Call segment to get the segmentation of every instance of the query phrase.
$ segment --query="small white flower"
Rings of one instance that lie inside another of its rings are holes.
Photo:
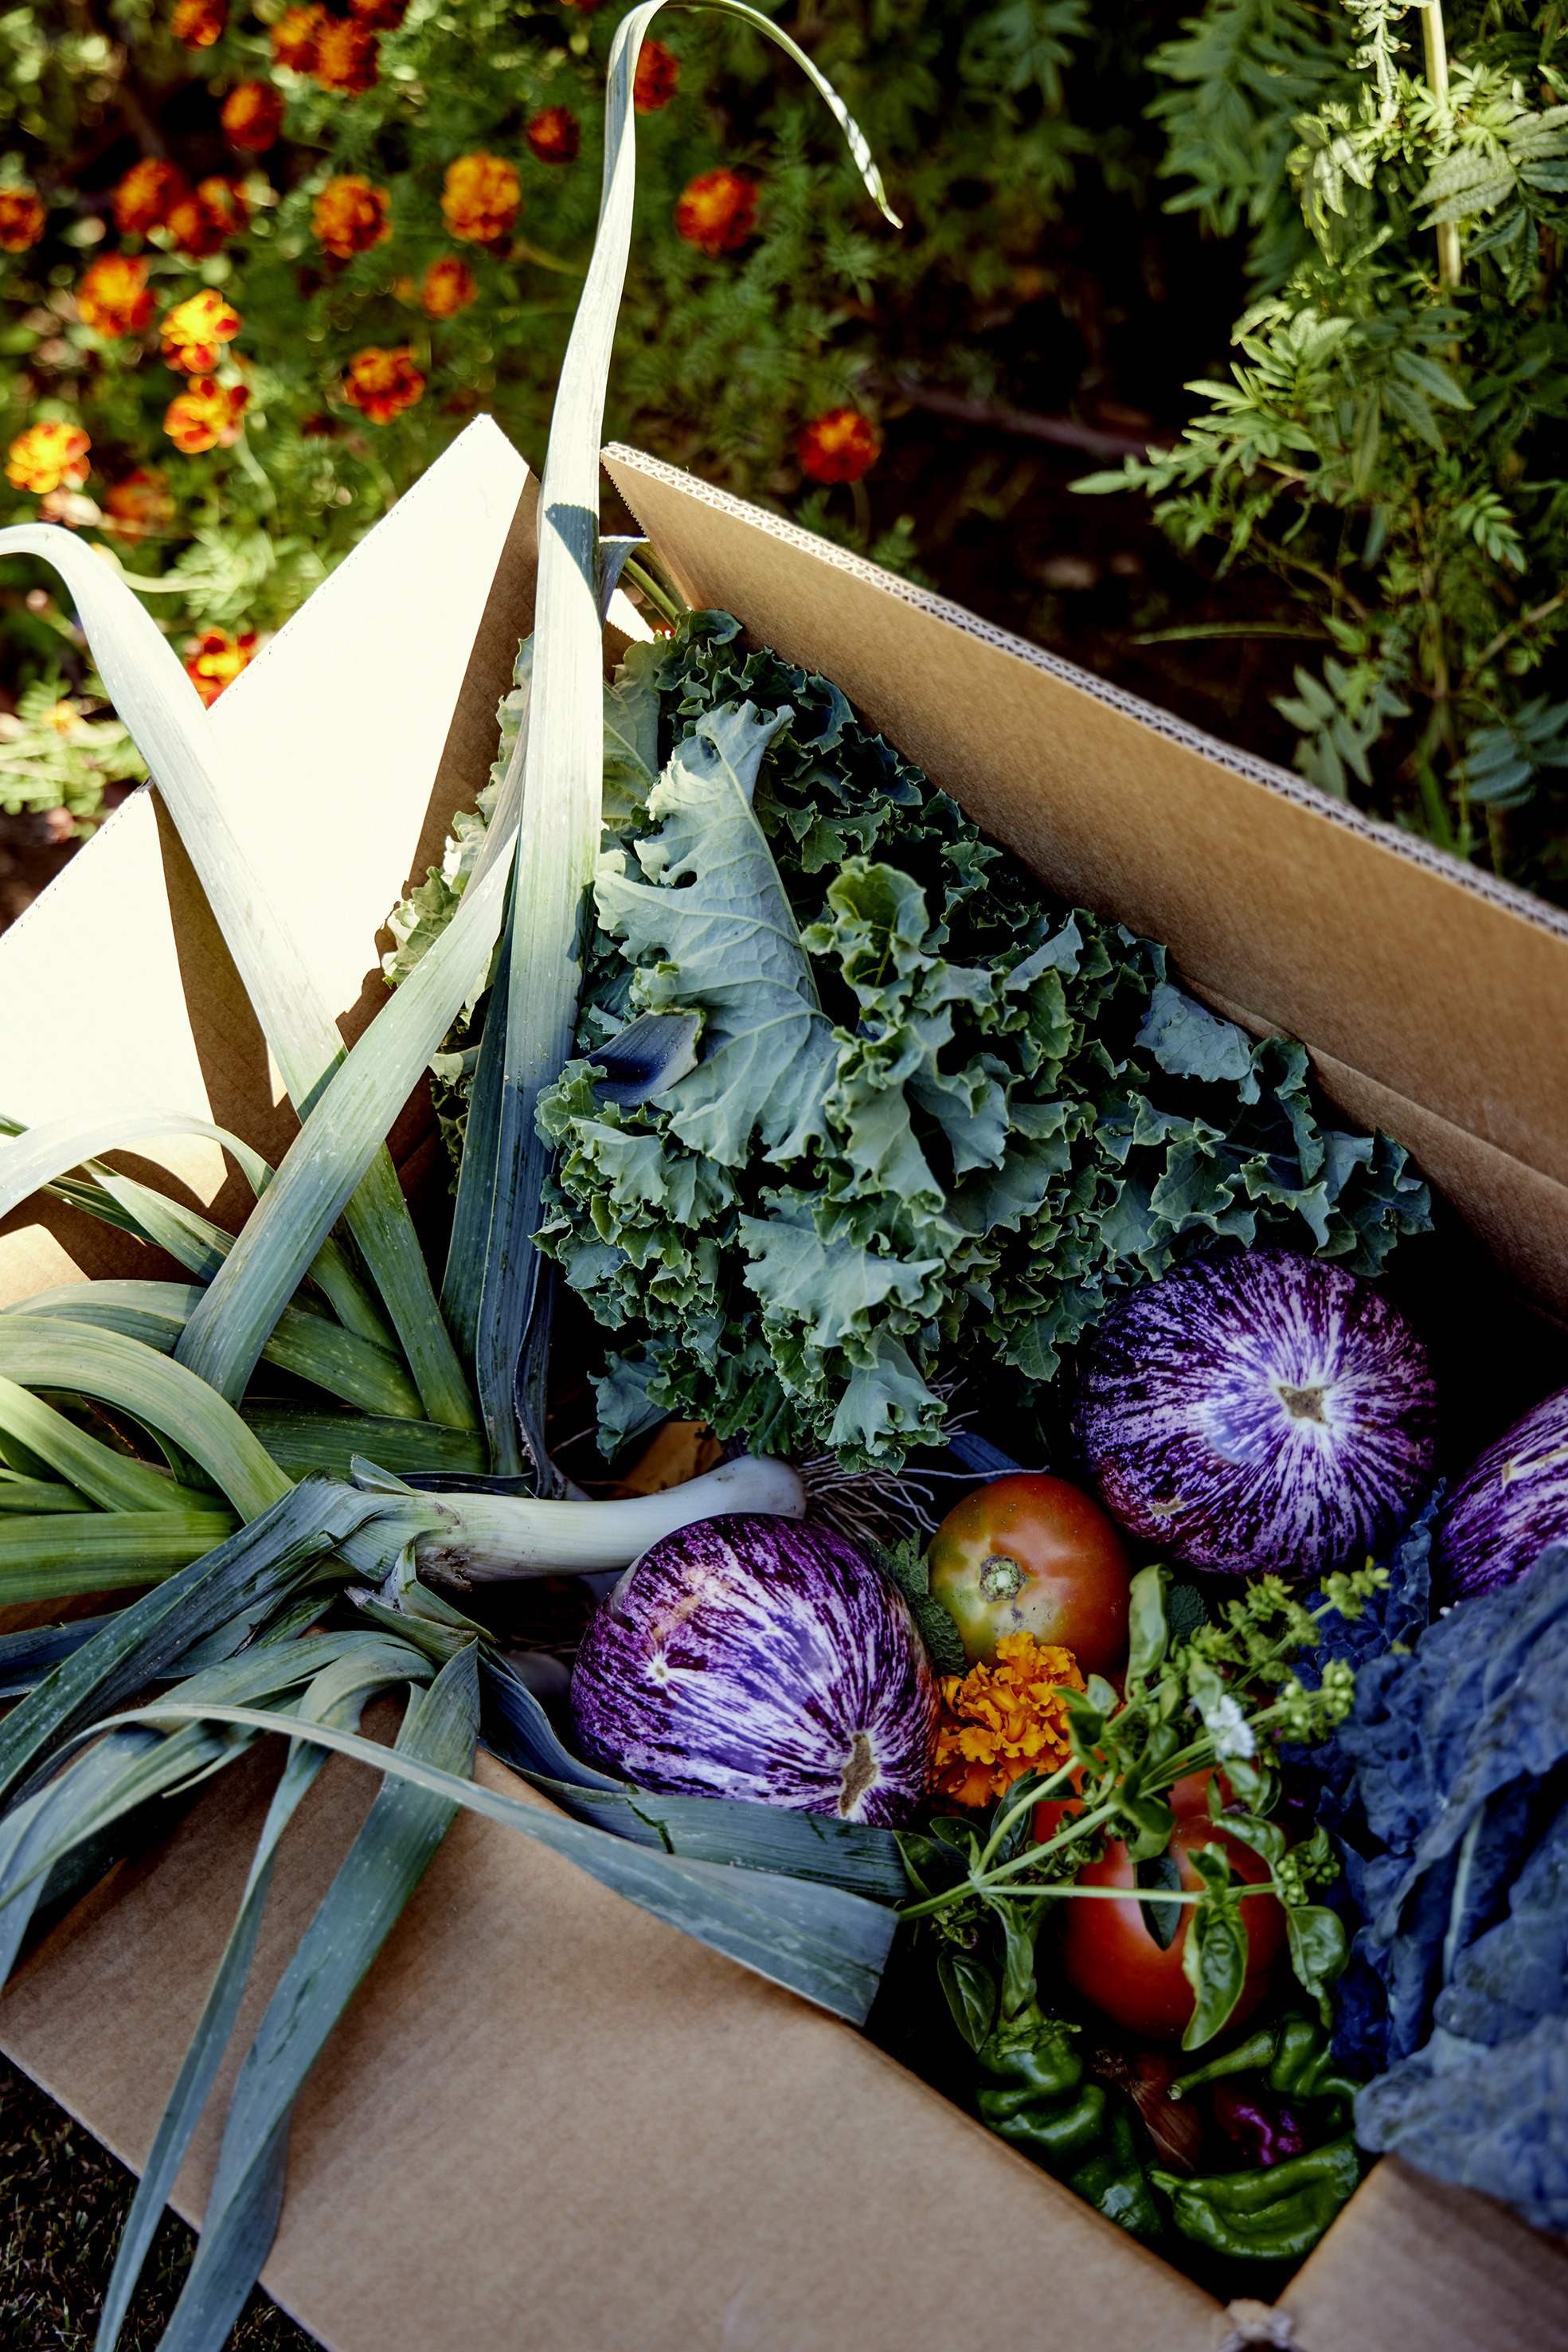
[[[1228,1694],[1205,1713],[1205,1724],[1214,1745],[1217,1761],[1223,1763],[1228,1760],[1252,1758],[1256,1752],[1256,1738],[1234,1696]]]

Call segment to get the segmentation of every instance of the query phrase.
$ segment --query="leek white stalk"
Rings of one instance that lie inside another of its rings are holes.
[[[405,1529],[416,1513],[423,1528],[413,1540],[413,1557],[422,1579],[458,1587],[549,1574],[588,1574],[626,1569],[654,1543],[693,1523],[737,1512],[800,1518],[807,1508],[806,1488],[798,1473],[784,1461],[744,1455],[682,1486],[646,1496],[601,1501],[554,1501],[476,1492],[411,1496],[408,1511],[350,1538],[338,1548],[341,1556],[363,1570],[373,1552],[383,1558],[391,1531]]]

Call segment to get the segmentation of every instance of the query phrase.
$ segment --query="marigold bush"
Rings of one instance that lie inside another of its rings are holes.
[[[420,289],[420,303],[428,317],[436,320],[448,320],[477,299],[478,285],[467,264],[454,257],[444,257],[433,263],[425,273]]]
[[[801,469],[808,478],[821,484],[852,483],[861,479],[874,463],[880,449],[880,436],[871,420],[856,408],[842,405],[810,421],[800,432],[797,446]]]
[[[355,356],[345,370],[342,396],[372,424],[383,425],[421,400],[427,381],[415,365],[411,351],[405,346],[393,349],[370,347]]]
[[[38,242],[44,234],[47,217],[47,211],[36,189],[29,186],[0,188],[0,249],[15,254],[25,252]]]
[[[165,316],[161,326],[162,355],[168,366],[193,377],[208,374],[218,363],[224,346],[238,334],[244,322],[240,315],[214,289],[207,288],[173,307]]]
[[[257,633],[253,630],[237,635],[217,628],[204,630],[189,651],[184,666],[204,706],[209,708],[254,657],[259,647]]]
[[[538,160],[548,164],[567,164],[576,160],[580,148],[580,131],[576,116],[565,106],[553,106],[543,110],[528,122],[526,135],[531,152]]]
[[[457,159],[446,171],[440,208],[454,236],[484,245],[497,244],[508,235],[522,207],[521,184],[516,169],[503,159],[487,153],[472,153]]]
[[[746,244],[755,228],[758,194],[755,183],[727,167],[721,167],[691,179],[675,205],[674,220],[677,232],[683,239],[713,257],[737,250]]]
[[[88,478],[86,457],[91,445],[86,433],[59,420],[43,420],[27,428],[10,444],[5,477],[13,486],[39,495],[63,488],[79,488]]]
[[[284,118],[284,102],[281,93],[270,85],[247,80],[237,85],[224,100],[219,116],[225,135],[235,147],[252,153],[264,153],[276,143]]]
[[[230,447],[238,440],[250,393],[245,384],[223,385],[208,375],[195,380],[169,404],[163,416],[163,430],[178,449],[186,456],[199,454],[216,447]]]
[[[103,257],[88,267],[77,289],[78,309],[82,322],[100,334],[112,338],[142,333],[154,314],[154,297],[148,284],[148,264],[141,258],[115,254]]]
[[[387,193],[360,175],[351,174],[329,180],[316,197],[310,220],[316,236],[325,251],[343,260],[389,239],[392,233],[391,208]]]

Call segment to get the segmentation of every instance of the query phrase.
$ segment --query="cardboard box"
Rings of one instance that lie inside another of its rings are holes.
[[[515,2352],[537,2343],[569,2352],[941,2352],[966,2339],[1124,2352],[1211,2352],[1233,2329],[1212,2299],[1100,2219],[849,2030],[703,1949],[500,1828],[463,1816],[326,2052],[297,2112],[287,2204],[264,2284],[333,2352]],[[727,604],[759,639],[833,676],[872,719],[1057,888],[1169,942],[1186,982],[1243,1020],[1305,1036],[1333,1098],[1409,1144],[1521,1291],[1549,1310],[1568,1309],[1568,922],[915,589],[629,450],[613,449],[608,470],[693,602]],[[212,719],[237,761],[236,821],[352,1036],[377,1003],[375,927],[482,781],[494,749],[493,712],[531,598],[533,485],[493,425],[473,426],[217,704]],[[294,1120],[195,883],[151,792],[128,803],[0,945],[0,1107],[36,1121],[82,1097],[183,1105],[279,1153]],[[53,1932],[0,2000],[0,2045],[131,2164],[142,2158],[236,1902],[272,1769],[259,1755],[218,1781],[161,1853],[122,1869]],[[1385,2161],[1282,2298],[1304,2352],[1524,2352],[1568,2340],[1568,2253],[1491,2203]],[[199,2220],[231,2073],[288,1952],[370,1802],[373,1775],[334,1760],[285,1842],[246,2011],[175,2201]],[[88,1274],[165,1271],[105,1229],[36,1202],[0,1227],[0,1301]],[[124,1162],[230,1222],[244,1211],[214,1151],[174,1138]],[[395,1139],[410,1183],[433,1171],[417,1107]]]

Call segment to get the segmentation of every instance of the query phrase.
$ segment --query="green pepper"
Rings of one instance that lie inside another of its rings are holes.
[[[1269,2169],[1186,2179],[1156,2168],[1150,2173],[1150,2181],[1171,2200],[1175,2224],[1183,2234],[1217,2254],[1254,2261],[1300,2261],[1312,2249],[1360,2183],[1363,2162],[1353,2137],[1348,2134]]]
[[[1056,2176],[1104,2215],[1140,2237],[1158,2237],[1162,2225],[1138,2152],[1130,2107],[1100,2084],[1083,2083],[1084,2065],[1074,2045],[1078,2028],[1043,2015],[1032,2002],[1019,2016],[998,2026],[977,2054],[981,2073],[991,2079],[977,2089],[977,2107],[985,2125]]]
[[[1125,2104],[1118,2101],[1113,2108],[1108,2129],[1100,2147],[1084,2164],[1067,2176],[1067,2186],[1106,2218],[1142,2240],[1154,2241],[1164,2233],[1161,2217],[1151,2192],[1148,2177],[1138,2152],[1131,2111]]]
[[[1171,2096],[1180,2098],[1200,2085],[1237,2073],[1266,2070],[1269,2088],[1297,2100],[1330,2099],[1337,2104],[1333,2114],[1338,2121],[1342,2102],[1347,2111],[1360,2083],[1333,2065],[1329,2033],[1320,2023],[1292,2012],[1253,2033],[1231,2050],[1178,2078],[1171,2086]]]

